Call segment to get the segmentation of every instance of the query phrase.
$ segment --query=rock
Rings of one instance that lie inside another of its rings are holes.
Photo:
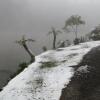
[[[60,98],[60,100],[100,100],[100,46],[96,47],[92,49],[85,55],[84,56],[80,63],[77,66],[77,67],[76,71],[74,75],[71,79],[70,83],[62,90],[62,94]]]

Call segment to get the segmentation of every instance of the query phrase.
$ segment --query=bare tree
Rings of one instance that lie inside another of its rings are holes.
[[[35,42],[35,40],[31,39],[27,39],[26,40],[25,35],[23,35],[21,40],[16,41],[16,43],[17,43],[23,47],[29,55],[31,58],[30,63],[34,62],[35,60],[35,56],[29,48],[28,49],[27,42]]]
[[[60,30],[56,30],[54,27],[52,27],[50,32],[47,34],[52,34],[53,36],[53,49],[56,49],[56,45],[57,35],[62,32]]]

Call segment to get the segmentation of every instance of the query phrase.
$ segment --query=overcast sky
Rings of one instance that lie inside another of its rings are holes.
[[[24,34],[28,35],[26,36],[37,40],[37,42],[32,45],[31,44],[33,51],[34,49],[35,54],[39,54],[41,51],[41,47],[44,45],[49,45],[50,41],[50,37],[46,36],[46,35],[52,26],[59,29],[63,27],[65,22],[65,21],[69,16],[78,14],[79,15],[86,21],[86,25],[82,27],[81,33],[87,33],[97,25],[100,24],[100,12],[99,14],[100,6],[100,0],[0,0],[0,65],[1,65],[0,69],[4,68],[8,68],[14,69],[15,64],[19,62],[23,61],[22,58],[26,59],[26,53],[22,51],[25,51],[13,42],[18,39]],[[61,38],[61,39],[65,38],[68,39],[72,37],[72,36],[63,34]],[[48,39],[48,43],[47,41]]]

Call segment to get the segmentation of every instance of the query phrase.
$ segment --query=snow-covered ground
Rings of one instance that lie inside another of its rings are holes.
[[[5,87],[4,88],[2,92],[0,92],[0,100],[59,100],[61,93],[62,89],[69,83],[72,76],[73,76],[74,72],[73,68],[72,68],[68,66],[76,65],[82,59],[83,55],[87,53],[90,49],[99,45],[100,45],[100,41],[95,41],[97,42],[89,42],[81,44],[76,46],[72,46],[64,48],[60,48],[56,50],[51,50],[41,54],[42,55],[37,56],[36,59],[35,63],[32,64],[21,73],[9,82],[7,86]],[[49,68],[45,66],[49,66],[48,65],[48,63],[50,68]]]

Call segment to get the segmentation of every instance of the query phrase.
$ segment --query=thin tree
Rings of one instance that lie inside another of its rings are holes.
[[[66,30],[68,31],[66,32],[73,32],[75,35],[75,39],[79,38],[78,37],[77,33],[78,35],[78,27],[81,25],[85,24],[85,20],[84,22],[81,18],[82,17],[77,15],[73,15],[66,20],[65,25],[63,29]]]
[[[30,63],[34,62],[35,60],[35,56],[32,51],[28,48],[27,43],[28,42],[35,42],[35,40],[31,39],[27,39],[26,40],[25,35],[23,35],[21,40],[16,41],[16,43],[17,43],[23,47],[29,55],[31,58]]]
[[[51,48],[56,49],[56,45],[57,37],[58,34],[62,32],[59,30],[57,30],[53,27],[52,27],[50,32],[47,34],[52,34],[53,36],[53,47]]]

